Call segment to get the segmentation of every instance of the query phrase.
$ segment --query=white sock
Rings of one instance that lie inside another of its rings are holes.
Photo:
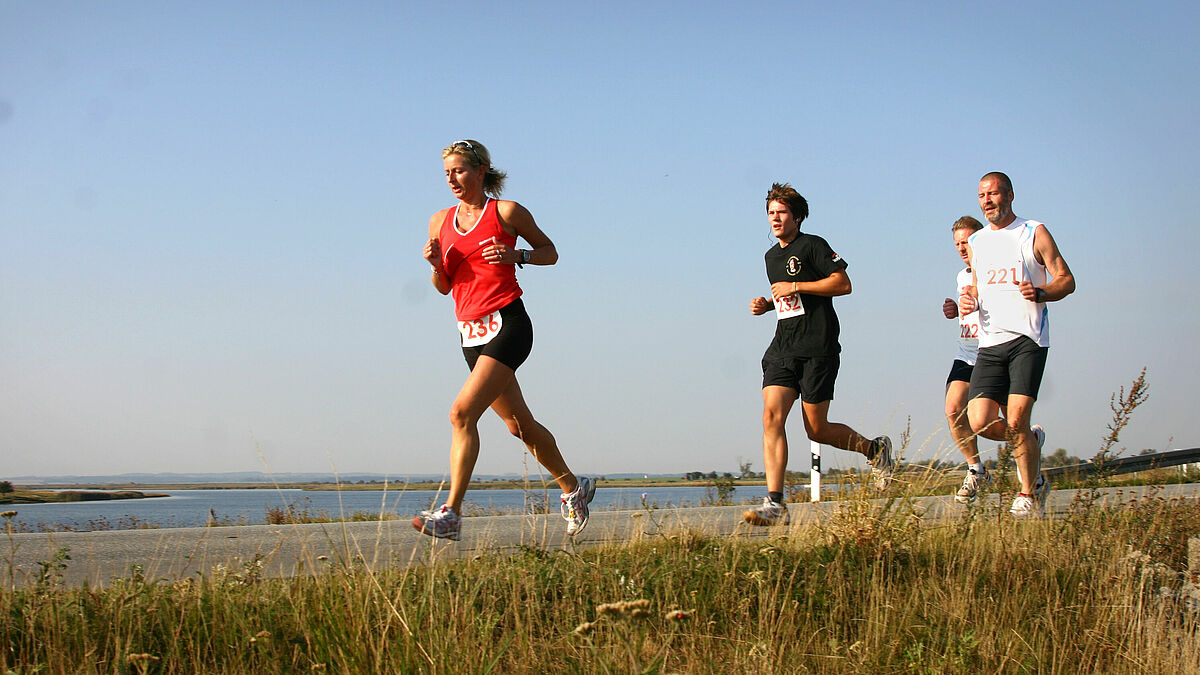
[[[983,475],[987,471],[982,463],[977,463],[969,465],[969,469],[975,471],[979,475]]]

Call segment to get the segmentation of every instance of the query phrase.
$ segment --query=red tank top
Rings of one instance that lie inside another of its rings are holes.
[[[459,231],[456,225],[457,206],[449,210],[440,230],[440,242],[443,266],[451,285],[451,294],[454,299],[456,316],[459,321],[468,321],[480,318],[509,304],[521,296],[522,292],[516,280],[515,264],[490,264],[482,258],[482,250],[496,241],[515,249],[517,237],[508,234],[500,224],[495,200],[489,199],[479,220],[464,233]]]

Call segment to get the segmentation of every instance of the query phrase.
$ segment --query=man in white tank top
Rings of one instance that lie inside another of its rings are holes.
[[[1022,487],[1009,511],[1016,517],[1040,516],[1049,486],[1039,474],[1041,448],[1045,435],[1040,427],[1030,427],[1030,419],[1043,375],[1049,344],[1048,302],[1060,300],[1075,290],[1075,279],[1048,229],[1040,222],[1017,218],[1011,210],[1014,194],[1010,178],[1001,172],[991,172],[979,180],[978,200],[988,225],[967,239],[974,284],[959,299],[960,314],[980,312],[979,352],[971,378],[968,418],[973,431],[988,438],[1005,438],[1011,443]],[[1007,420],[1000,414],[1005,406]]]
[[[943,313],[948,320],[958,319],[957,352],[946,382],[945,411],[951,435],[963,456],[968,468],[962,485],[955,494],[955,501],[968,504],[974,501],[979,489],[990,483],[991,477],[980,460],[976,435],[971,428],[966,413],[971,375],[977,358],[979,331],[978,311],[962,315],[955,299],[948,297],[943,302]],[[951,230],[955,248],[965,266],[957,272],[955,298],[959,297],[974,283],[967,247],[968,238],[983,227],[978,220],[964,215],[953,224]]]

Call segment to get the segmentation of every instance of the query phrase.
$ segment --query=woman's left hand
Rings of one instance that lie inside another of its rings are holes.
[[[520,255],[516,250],[509,247],[506,244],[495,242],[493,238],[494,243],[483,250],[483,258],[490,264],[514,264],[519,260]]]

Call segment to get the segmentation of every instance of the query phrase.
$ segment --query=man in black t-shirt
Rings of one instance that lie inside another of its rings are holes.
[[[764,255],[773,298],[757,297],[750,302],[751,314],[760,315],[775,308],[778,320],[775,335],[762,360],[763,374],[763,451],[768,493],[761,506],[745,511],[744,520],[755,525],[783,524],[790,521],[783,497],[788,451],[785,422],[797,398],[801,399],[805,431],[812,441],[866,455],[877,488],[886,489],[893,472],[890,438],[882,435],[870,441],[848,426],[827,420],[840,361],[839,324],[831,298],[852,292],[846,263],[821,237],[799,232],[800,225],[808,215],[808,203],[791,185],[774,183],[767,196],[767,212],[773,235],[780,241]]]

